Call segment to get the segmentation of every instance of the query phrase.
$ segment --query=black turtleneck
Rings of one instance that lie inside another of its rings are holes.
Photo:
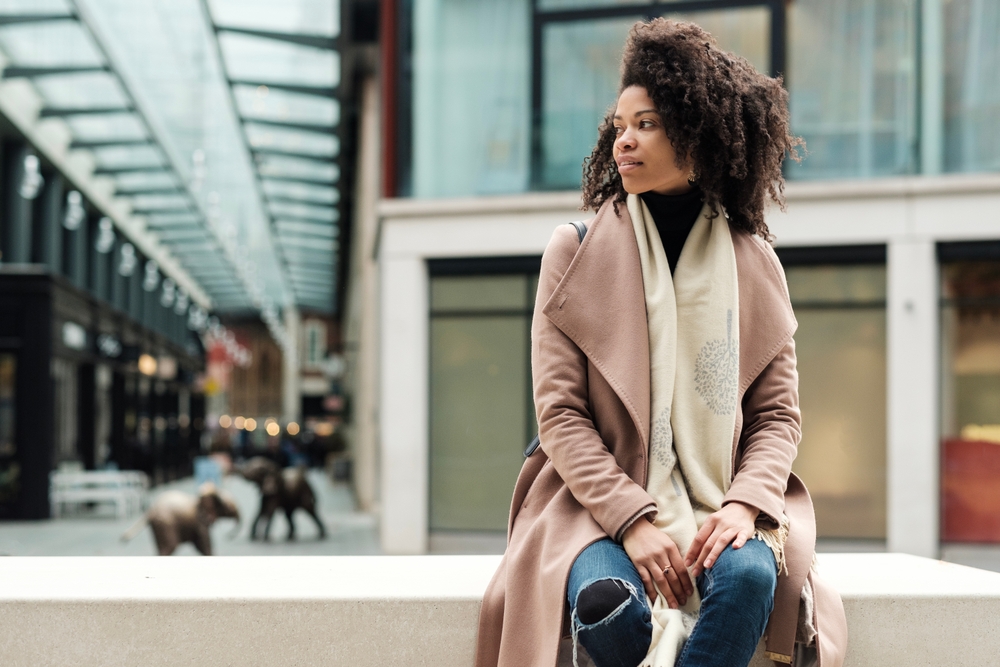
[[[703,206],[703,192],[695,185],[689,192],[677,195],[664,195],[650,191],[640,195],[652,215],[667,257],[671,272],[674,272],[685,241],[694,225]]]

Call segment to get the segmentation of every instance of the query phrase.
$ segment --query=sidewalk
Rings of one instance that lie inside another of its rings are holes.
[[[221,519],[211,529],[214,554],[226,556],[342,555],[371,555],[380,553],[377,524],[374,516],[356,511],[350,488],[347,484],[335,484],[321,470],[311,470],[309,480],[317,496],[319,513],[327,529],[327,539],[318,541],[316,526],[302,510],[295,512],[297,541],[287,542],[287,522],[283,512],[277,512],[272,522],[270,543],[249,540],[250,527],[259,509],[260,497],[255,485],[233,474],[225,478],[222,487],[234,496],[241,513],[242,523],[236,538],[229,538],[235,524],[232,519]],[[138,519],[138,515],[122,520],[115,519],[110,509],[98,507],[95,511],[48,521],[0,522],[0,555],[16,556],[156,556],[151,529],[146,528],[129,543],[120,542],[120,536]],[[151,489],[150,500],[169,488],[194,494],[195,490],[194,478],[186,479]],[[174,554],[181,556],[199,555],[191,544],[182,544]]]

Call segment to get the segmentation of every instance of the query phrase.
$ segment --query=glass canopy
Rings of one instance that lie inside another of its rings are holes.
[[[330,312],[334,307],[338,247],[339,103],[335,97],[341,71],[335,39],[339,32],[338,3],[327,0],[41,0],[0,0],[0,59],[4,79],[29,79],[42,103],[40,117],[64,124],[72,138],[70,149],[91,154],[95,177],[111,180],[115,193],[170,251],[212,299],[215,310],[225,313],[260,309],[276,335],[282,334],[277,310],[290,305]]]

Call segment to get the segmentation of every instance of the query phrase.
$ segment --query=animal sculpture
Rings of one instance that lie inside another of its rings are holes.
[[[263,540],[269,540],[269,532],[274,513],[279,507],[283,510],[287,518],[289,526],[288,540],[296,539],[294,522],[291,517],[296,509],[301,508],[309,514],[319,530],[319,539],[324,539],[326,535],[325,527],[316,512],[316,499],[315,494],[306,477],[304,468],[300,467],[282,468],[272,461],[263,457],[254,457],[244,464],[235,468],[236,472],[257,485],[261,493],[261,505],[260,510],[251,527],[250,540],[256,540],[259,522],[264,519]]]
[[[151,526],[158,553],[162,556],[171,555],[181,543],[191,542],[202,555],[212,555],[212,545],[209,529],[219,517],[236,518],[236,526],[231,536],[235,536],[240,526],[240,515],[234,499],[227,493],[218,489],[212,482],[206,482],[199,487],[197,496],[175,490],[165,491],[158,496],[144,515],[121,536],[123,543],[131,540],[147,525]]]

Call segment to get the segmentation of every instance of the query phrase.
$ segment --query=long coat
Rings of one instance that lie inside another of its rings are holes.
[[[479,625],[475,667],[554,667],[566,625],[565,600],[569,571],[577,556],[592,542],[618,534],[641,509],[656,502],[645,490],[650,423],[650,374],[648,334],[640,260],[627,207],[605,204],[590,222],[582,246],[573,225],[559,225],[543,255],[532,325],[532,372],[541,446],[523,465],[513,492],[506,552],[484,596]],[[740,333],[739,400],[733,443],[733,480],[724,502],[740,501],[758,508],[765,524],[787,514],[791,529],[785,548],[788,572],[779,576],[774,607],[765,633],[768,656],[777,663],[791,663],[802,590],[807,576],[813,581],[818,653],[821,667],[840,667],[846,648],[846,621],[840,596],[810,571],[815,549],[815,521],[811,500],[802,482],[790,470],[801,434],[793,334],[796,328],[782,268],[772,248],[759,237],[731,229],[737,265]]]

